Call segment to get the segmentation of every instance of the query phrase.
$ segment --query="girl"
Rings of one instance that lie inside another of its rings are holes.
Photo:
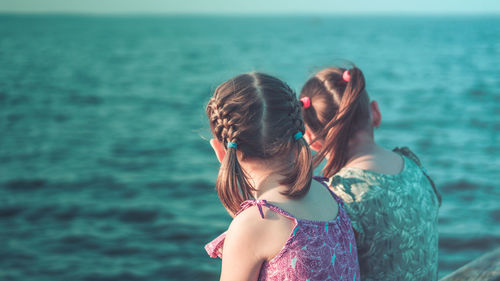
[[[301,114],[300,105],[293,91],[283,82],[271,76],[260,73],[251,73],[238,76],[218,86],[206,109],[214,139],[210,142],[221,164],[216,184],[216,188],[221,202],[234,218],[228,230],[205,247],[210,256],[222,258],[221,280],[360,280],[355,241],[350,222],[338,198],[322,183],[312,180],[312,167],[311,154],[307,144],[302,137],[305,129]]]
[[[355,229],[362,280],[437,280],[438,243],[437,216],[441,199],[432,182],[421,166],[417,157],[406,148],[389,151],[374,142],[374,127],[378,128],[381,122],[381,115],[376,101],[370,101],[365,88],[365,80],[361,70],[355,67],[348,70],[334,67],[323,70],[307,81],[301,92],[302,111],[306,125],[306,137],[312,148],[318,152],[315,156],[314,165],[318,166],[322,160],[326,158],[323,174],[330,179],[329,184],[334,192],[344,201],[346,209]]]

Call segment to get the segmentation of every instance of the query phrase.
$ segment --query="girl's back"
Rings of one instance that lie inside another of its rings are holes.
[[[267,224],[267,228],[258,233],[261,247],[269,249],[279,245],[278,252],[270,259],[263,262],[259,275],[258,280],[360,280],[359,266],[358,266],[356,245],[350,221],[342,205],[341,200],[332,193],[325,184],[316,181],[312,183],[310,194],[301,200],[309,202],[298,202],[297,206],[306,206],[306,208],[296,210],[298,215],[293,215],[282,208],[295,209],[294,205],[275,203],[270,203],[265,200],[248,200],[244,202],[233,223],[244,220],[248,223],[254,223],[248,220],[258,219]],[[226,236],[226,232],[205,246],[210,257],[222,257],[222,249]],[[319,211],[313,215],[317,206],[325,209],[330,209],[334,203],[338,206],[338,212],[331,212]],[[288,237],[282,241],[276,241],[283,225],[287,229]],[[289,222],[290,226],[284,225],[279,221],[284,219]]]
[[[345,207],[352,221],[353,226],[358,233],[357,242],[360,267],[363,280],[437,280],[438,238],[437,228],[439,203],[434,190],[426,176],[417,164],[406,156],[402,156],[404,165],[402,172],[395,174],[385,174],[346,166],[331,178],[330,183],[333,190],[345,203]]]

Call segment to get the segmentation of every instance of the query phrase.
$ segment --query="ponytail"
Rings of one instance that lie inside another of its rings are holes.
[[[251,198],[250,191],[254,189],[249,183],[246,175],[238,161],[236,148],[228,147],[224,158],[221,164],[216,182],[216,188],[219,198],[229,213],[233,216],[239,211],[242,202]]]
[[[288,173],[284,173],[285,179],[279,183],[291,187],[285,192],[281,193],[291,198],[300,198],[307,194],[309,190],[311,185],[313,169],[312,166],[312,155],[307,143],[303,137],[301,137],[295,141],[297,154],[292,169],[288,170]]]
[[[350,77],[348,82],[343,81],[346,85],[339,104],[337,112],[333,118],[327,123],[318,138],[324,139],[323,147],[314,158],[313,164],[316,168],[326,156],[329,156],[326,164],[323,170],[324,177],[331,177],[341,169],[348,162],[348,149],[349,141],[354,133],[359,129],[360,110],[363,110],[361,100],[363,94],[365,89],[365,81],[361,70],[354,66],[351,70],[347,70]]]

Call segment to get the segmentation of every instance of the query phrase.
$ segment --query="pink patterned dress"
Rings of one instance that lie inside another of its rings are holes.
[[[350,220],[347,215],[340,199],[331,192],[339,206],[337,219],[329,221],[316,221],[299,219],[280,208],[271,204],[264,200],[249,200],[242,203],[239,213],[251,206],[257,205],[262,218],[263,216],[262,207],[266,207],[273,211],[290,219],[295,223],[294,230],[280,252],[272,259],[263,263],[260,272],[258,280],[303,280],[344,280],[353,281],[360,280],[360,271],[358,261],[356,243]],[[226,233],[225,232],[204,247],[211,258],[222,257],[222,249]]]

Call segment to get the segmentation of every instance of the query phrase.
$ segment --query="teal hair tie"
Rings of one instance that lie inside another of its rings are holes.
[[[299,131],[300,132],[298,132],[294,135],[294,139],[297,140],[303,137],[303,133]]]
[[[227,147],[230,148],[235,148],[236,150],[237,146],[237,143],[235,142],[228,142]]]

